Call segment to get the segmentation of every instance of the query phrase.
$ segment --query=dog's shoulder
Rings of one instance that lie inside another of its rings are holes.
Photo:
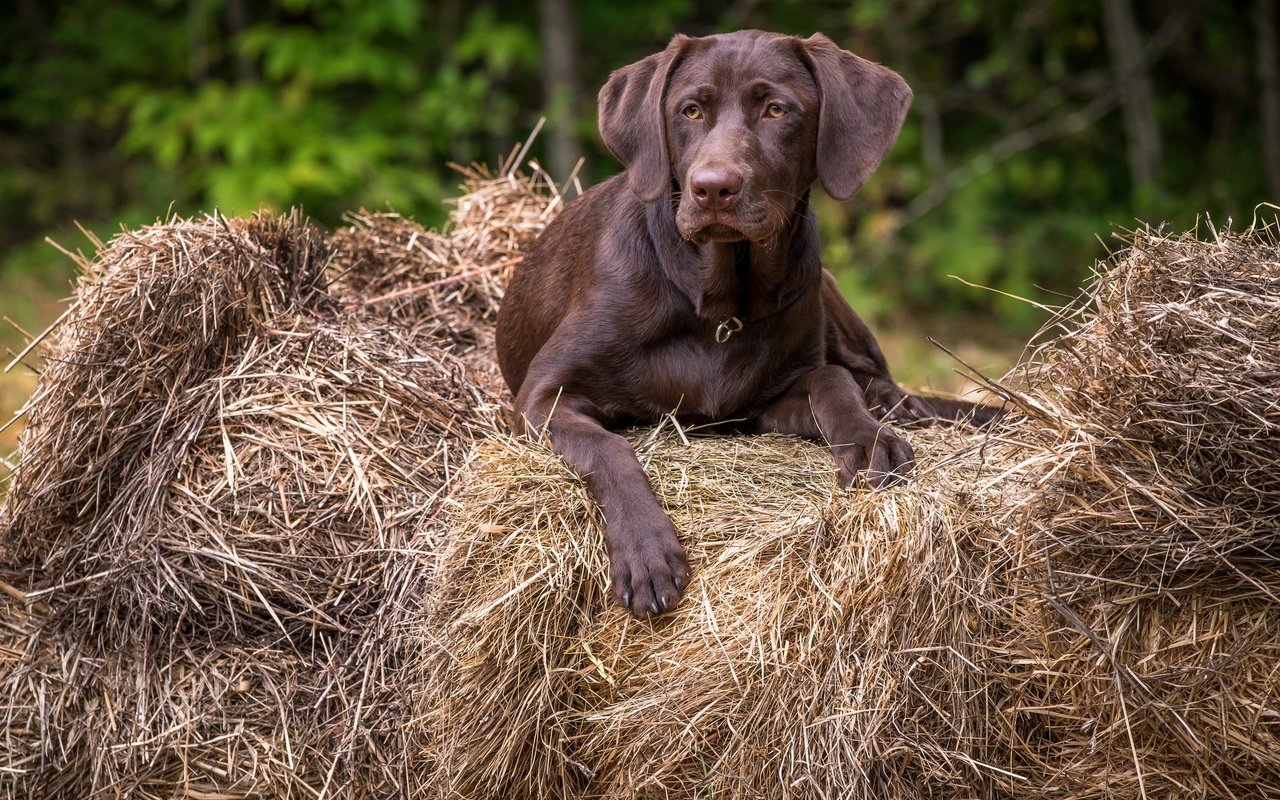
[[[620,173],[590,187],[579,196],[568,201],[565,207],[548,226],[541,238],[560,236],[580,236],[584,238],[595,238],[616,222],[627,217],[642,213],[643,205],[629,189],[625,173]]]
[[[562,263],[616,257],[620,251],[624,253],[638,248],[647,249],[648,232],[645,206],[629,189],[625,173],[621,173],[589,188],[584,193],[568,202],[564,209],[555,217],[526,253],[525,261],[532,263],[553,262]]]

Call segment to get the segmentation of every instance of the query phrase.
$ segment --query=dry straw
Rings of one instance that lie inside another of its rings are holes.
[[[345,302],[346,308],[376,315],[410,329],[415,337],[460,355],[477,387],[500,403],[505,391],[493,352],[493,324],[506,284],[522,253],[563,206],[564,198],[554,182],[533,162],[529,176],[514,170],[514,154],[497,178],[480,164],[460,169],[464,193],[452,202],[455,207],[443,232],[426,231],[414,221],[392,212],[356,212],[346,215],[349,223],[330,237],[336,254],[330,266],[332,293]]]
[[[1039,390],[1034,411],[1046,428],[1081,445],[1061,483],[1064,497],[1047,529],[1062,546],[1140,563],[1157,574],[1239,568],[1256,561],[1269,566],[1280,553],[1280,469],[1280,264],[1273,229],[1244,235],[1214,233],[1208,241],[1146,229],[1133,232],[1117,268],[1097,274],[1088,298],[1063,317],[1028,371]],[[1105,527],[1090,521],[1101,513],[1109,518]],[[1083,495],[1068,484],[1075,480],[1089,492]]]
[[[44,576],[61,609],[107,637],[130,637],[140,628],[175,628],[190,624],[230,630],[346,628],[340,613],[370,614],[377,605],[357,598],[379,582],[386,549],[408,539],[434,509],[452,459],[458,459],[471,404],[459,364],[442,354],[414,352],[395,330],[340,317],[317,285],[326,256],[321,236],[296,216],[260,217],[243,224],[214,219],[175,222],[121,235],[86,269],[76,308],[53,345],[30,412],[22,459],[6,507],[6,545],[15,560]]]
[[[993,388],[1024,413],[994,434],[929,429],[912,434],[921,465],[907,486],[879,493],[837,492],[831,465],[819,448],[795,442],[634,434],[650,477],[690,550],[696,578],[679,612],[654,624],[637,623],[609,604],[599,519],[560,462],[540,443],[499,439],[481,444],[450,503],[453,532],[444,542],[435,603],[423,629],[422,701],[436,765],[433,792],[439,796],[809,798],[1018,797],[1064,798],[1261,797],[1280,794],[1280,584],[1274,542],[1280,499],[1278,488],[1280,253],[1272,231],[1224,234],[1206,241],[1143,229],[1099,274],[1079,303],[1064,310],[1033,357]]]
[[[117,237],[86,269],[75,303],[49,345],[0,525],[0,678],[6,693],[0,793],[10,799],[71,797],[1002,798],[1266,797],[1280,794],[1280,623],[1276,595],[1280,251],[1270,230],[1196,238],[1140,230],[1044,335],[1032,358],[992,388],[1022,412],[1000,431],[912,430],[920,464],[910,484],[879,493],[840,491],[822,447],[782,438],[702,438],[671,423],[630,434],[693,559],[696,578],[678,612],[646,624],[609,605],[600,520],[580,485],[543,443],[508,438],[492,430],[501,390],[492,361],[492,320],[507,272],[563,200],[547,178],[471,171],[449,227],[437,234],[395,215],[361,212],[327,241],[298,215],[171,222]]]
[[[637,622],[610,604],[599,522],[557,458],[527,441],[491,441],[479,447],[469,474],[476,478],[455,497],[457,529],[470,532],[447,542],[438,581],[453,588],[425,629],[429,641],[447,638],[421,680],[437,758],[440,796],[631,797],[883,797],[889,789],[937,790],[970,765],[945,763],[948,755],[966,756],[984,732],[971,727],[983,718],[964,706],[971,693],[941,699],[961,730],[948,731],[919,693],[918,681],[932,690],[936,663],[954,665],[973,654],[967,631],[977,587],[969,573],[986,569],[954,500],[963,494],[972,505],[993,502],[992,476],[970,455],[977,439],[951,431],[922,431],[913,437],[919,452],[939,456],[910,487],[870,496],[838,492],[830,457],[817,445],[782,439],[705,439],[641,433],[636,440],[652,481],[685,536],[697,576],[679,612],[653,625]]]
[[[465,210],[454,216],[443,268],[427,269],[416,242],[439,243],[441,236],[389,215],[326,239],[299,214],[172,221],[117,236],[83,270],[75,301],[45,347],[40,384],[29,405],[20,456],[0,518],[5,625],[0,676],[8,698],[0,793],[9,798],[389,796],[414,792],[424,774],[413,766],[425,749],[401,672],[413,646],[409,623],[429,588],[441,500],[475,437],[492,426],[495,392],[438,333],[484,343],[498,281],[530,225],[560,198],[531,179],[471,171]],[[391,315],[344,292],[361,272],[390,276],[424,302],[418,317]]]
[[[303,796],[359,768],[375,786],[406,774],[402,747],[387,747],[386,730],[403,741],[408,735],[382,722],[400,695],[385,685],[402,648],[396,629],[427,577],[417,556],[454,462],[463,454],[471,405],[460,365],[445,354],[417,351],[398,330],[342,317],[320,285],[328,250],[319,232],[296,215],[175,221],[119,236],[85,268],[74,308],[48,350],[3,514],[4,545],[15,575],[7,579],[34,614],[27,644],[14,650],[7,683],[13,797],[158,796],[175,786],[206,794],[275,785],[283,796]],[[359,719],[370,732],[348,730]]]

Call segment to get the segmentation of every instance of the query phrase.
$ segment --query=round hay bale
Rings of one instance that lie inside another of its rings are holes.
[[[1044,530],[1068,548],[1093,550],[1098,557],[1118,556],[1163,572],[1248,569],[1250,562],[1273,563],[1280,554],[1280,248],[1273,229],[1252,229],[1243,233],[1215,232],[1211,241],[1144,228],[1129,234],[1131,245],[1099,268],[1087,297],[1063,313],[1021,375],[1035,386],[1034,402],[1022,404],[1041,421],[1046,442],[1063,462],[1045,499]]]
[[[1247,797],[1280,795],[1280,621],[1278,527],[1280,523],[1280,384],[1271,378],[1280,373],[1280,248],[1274,227],[1211,234],[1210,241],[1145,228],[1129,234],[1130,245],[1102,264],[1081,301],[1064,310],[1030,360],[1008,378],[1008,395],[1031,419],[1017,438],[1028,490],[994,517],[993,525],[1014,530],[1039,549],[1025,564],[1007,650],[1023,654],[1000,679],[1019,704],[1001,729],[1010,751],[1025,765],[1023,788],[1034,797]]]
[[[676,613],[639,623],[610,604],[601,523],[579,483],[543,443],[498,438],[481,444],[459,482],[423,638],[421,701],[434,763],[431,794],[461,797],[609,798],[1252,797],[1280,794],[1280,565],[1272,544],[1275,528],[1274,465],[1277,384],[1264,380],[1280,352],[1274,314],[1257,314],[1280,303],[1274,238],[1256,230],[1205,242],[1144,232],[1064,318],[1074,323],[995,387],[1025,413],[994,433],[928,429],[910,433],[919,461],[909,484],[879,493],[838,491],[826,452],[810,444],[772,439],[691,439],[669,433],[632,435],[651,482],[684,537],[695,579]],[[1262,366],[1241,377],[1240,363]]]
[[[212,219],[157,226],[119,237],[100,257],[50,355],[44,381],[33,399],[22,454],[3,517],[6,544],[42,583],[31,591],[56,590],[79,625],[128,638],[141,626],[167,628],[188,624],[239,633],[267,628],[308,636],[319,628],[341,630],[378,611],[389,590],[382,573],[430,522],[451,469],[473,434],[475,398],[457,362],[446,353],[422,351],[394,327],[335,318],[330,299],[314,287],[325,255],[318,236],[297,217],[260,217],[247,226]],[[276,260],[279,251],[297,255],[293,262]]]
[[[87,267],[74,306],[52,341],[0,522],[11,598],[2,618],[21,621],[0,678],[11,699],[0,792],[11,798],[201,796],[294,798],[345,792],[354,797],[410,796],[421,781],[411,757],[424,749],[399,668],[410,656],[404,635],[430,582],[439,508],[472,438],[489,425],[485,403],[454,355],[421,345],[405,328],[365,315],[345,315],[319,284],[328,253],[319,235],[297,214],[240,220],[175,221],[120,236]]]
[[[137,516],[144,515],[156,482],[147,480],[147,471],[169,472],[186,447],[190,433],[208,418],[197,408],[178,415],[178,405],[240,351],[243,341],[264,328],[275,314],[311,301],[320,272],[321,236],[298,214],[281,218],[261,216],[248,220],[177,221],[121,234],[92,263],[84,258],[76,299],[47,350],[41,381],[28,404],[27,427],[22,443],[22,465],[11,478],[3,519],[6,545],[18,561],[43,555],[49,548],[49,537],[81,520],[110,517],[128,507]]]

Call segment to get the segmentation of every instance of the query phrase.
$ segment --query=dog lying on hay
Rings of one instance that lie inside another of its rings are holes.
[[[625,172],[585,193],[550,225],[513,275],[498,319],[497,342],[501,371],[514,396],[518,429],[549,432],[554,448],[583,479],[604,513],[614,599],[640,618],[674,608],[691,575],[672,522],[660,507],[628,442],[610,428],[655,421],[669,412],[693,424],[718,424],[728,430],[791,434],[828,442],[845,487],[860,479],[875,488],[900,480],[914,463],[911,446],[882,421],[970,418],[982,425],[996,415],[989,407],[910,395],[895,383],[873,335],[840,295],[833,278],[820,264],[816,223],[807,198],[816,180],[838,201],[850,198],[887,154],[904,120],[912,92],[897,73],[839,48],[821,33],[805,39],[752,30],[701,38],[676,36],[665,50],[615,72],[599,94],[600,132],[605,143],[626,167]]]

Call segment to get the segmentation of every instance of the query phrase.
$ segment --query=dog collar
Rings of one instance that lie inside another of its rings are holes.
[[[728,341],[733,335],[742,330],[748,324],[753,324],[770,316],[781,313],[793,305],[808,292],[810,287],[804,287],[789,298],[775,309],[749,317],[745,322],[737,316],[730,316],[719,323],[715,331],[715,342],[722,344]]]
[[[739,331],[744,327],[744,323],[738,317],[734,316],[726,319],[719,323],[715,332],[715,339],[717,343],[725,343],[735,333]]]

